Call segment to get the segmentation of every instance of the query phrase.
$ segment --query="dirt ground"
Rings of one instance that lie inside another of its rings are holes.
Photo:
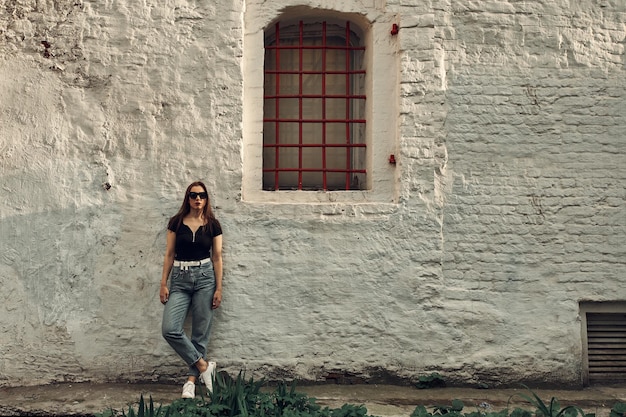
[[[316,399],[318,404],[336,409],[345,404],[365,405],[369,415],[384,417],[409,417],[417,405],[424,405],[428,409],[437,405],[450,405],[453,399],[462,400],[465,406],[463,413],[481,409],[487,411],[518,407],[529,410],[534,408],[518,394],[529,394],[523,389],[434,388],[421,390],[411,387],[384,385],[328,385],[298,386],[296,390]],[[129,404],[137,404],[141,394],[147,400],[151,397],[156,404],[167,404],[180,396],[181,386],[154,384],[93,384],[85,383],[73,384],[69,383],[30,387],[0,388],[0,416],[89,416],[109,410],[127,410]],[[572,405],[580,406],[585,412],[595,413],[597,417],[608,417],[611,407],[618,402],[626,402],[626,385],[615,385],[572,390],[549,389],[533,390],[544,402],[548,402],[554,397],[559,400],[561,407]]]

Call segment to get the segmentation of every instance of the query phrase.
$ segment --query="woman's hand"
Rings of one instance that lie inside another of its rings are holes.
[[[161,285],[160,290],[160,300],[162,304],[164,304],[168,301],[169,295],[169,290],[167,286],[168,285]]]
[[[219,290],[219,289],[215,291],[213,298],[212,309],[218,309],[221,304],[222,297],[221,290]]]

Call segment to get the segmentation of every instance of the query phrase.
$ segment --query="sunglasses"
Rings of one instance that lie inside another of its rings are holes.
[[[195,199],[198,197],[199,197],[204,200],[208,198],[208,196],[207,192],[199,192],[201,193],[195,192],[189,192],[189,198],[191,199]]]

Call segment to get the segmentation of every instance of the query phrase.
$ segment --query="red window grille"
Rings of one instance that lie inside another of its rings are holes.
[[[360,37],[350,28],[350,22],[338,24],[325,21],[309,23],[301,22],[281,27],[279,22],[266,37],[264,73],[263,190],[359,190],[366,188],[365,93],[364,47],[360,42]]]

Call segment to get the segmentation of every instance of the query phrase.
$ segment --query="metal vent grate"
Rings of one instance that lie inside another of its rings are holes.
[[[592,313],[588,312],[586,316],[587,326],[588,358],[589,382],[609,382],[626,381],[626,313]]]

